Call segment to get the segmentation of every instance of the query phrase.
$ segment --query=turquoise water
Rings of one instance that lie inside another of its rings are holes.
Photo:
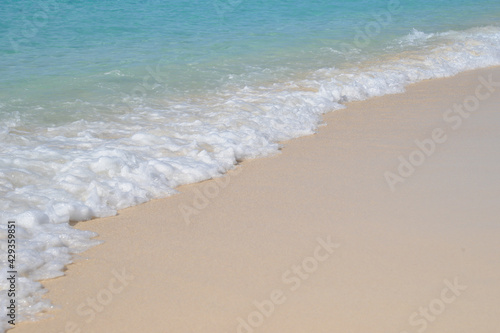
[[[404,1],[399,2],[381,1],[245,1],[239,0],[187,1],[3,1],[0,13],[2,19],[0,43],[2,116],[8,116],[17,111],[20,117],[30,121],[44,120],[48,123],[74,120],[112,108],[121,95],[145,95],[143,90],[134,90],[148,73],[147,67],[159,68],[161,82],[152,80],[156,87],[145,92],[148,97],[170,98],[213,91],[230,82],[235,85],[257,84],[288,79],[320,68],[338,66],[384,52],[384,47],[396,38],[407,35],[414,29],[428,33],[444,32],[450,30],[464,30],[472,27],[498,23],[500,5],[499,1]],[[386,14],[390,6],[397,8],[391,16],[388,24],[382,27],[358,53],[349,54],[349,60],[334,50],[345,51],[347,45],[354,45],[354,37],[370,23],[376,22],[374,15]],[[90,104],[83,107],[77,100]],[[123,75],[105,74],[114,71]]]
[[[39,297],[44,292],[38,280],[60,275],[73,254],[92,246],[91,234],[72,229],[68,222],[112,215],[119,209],[173,194],[177,186],[220,176],[242,160],[276,153],[280,141],[314,133],[324,113],[344,107],[345,102],[404,91],[405,85],[422,80],[453,75],[465,70],[500,64],[500,4],[499,0],[467,1],[381,1],[369,0],[335,1],[318,0],[302,1],[254,0],[165,1],[3,0],[0,9],[0,232],[5,232],[6,219],[16,219],[21,243],[20,273],[24,278],[19,297],[25,301],[19,310],[21,319],[29,318],[50,305]],[[0,297],[0,308],[5,310],[5,297]]]

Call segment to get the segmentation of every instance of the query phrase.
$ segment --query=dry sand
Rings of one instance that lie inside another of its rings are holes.
[[[325,115],[326,127],[321,127],[318,134],[286,142],[281,154],[244,163],[224,178],[179,188],[180,194],[121,211],[118,216],[79,223],[78,228],[95,231],[105,243],[86,252],[66,271],[66,276],[43,282],[53,303],[61,307],[51,312],[52,318],[33,323],[22,323],[11,332],[233,332],[390,333],[411,332],[498,333],[500,325],[500,87],[481,87],[480,77],[500,82],[500,67],[463,73],[453,78],[427,81],[408,87],[407,92],[349,104],[347,109]],[[404,176],[392,192],[385,178],[386,171],[398,175],[399,155],[408,158],[419,164],[414,171],[401,169]],[[464,104],[473,112],[458,125],[458,118],[442,119],[449,107]],[[434,130],[435,152],[428,142],[429,156],[419,153],[415,140],[432,140]],[[327,246],[328,239],[339,246]]]

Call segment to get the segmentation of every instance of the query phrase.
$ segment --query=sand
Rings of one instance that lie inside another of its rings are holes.
[[[285,142],[280,154],[243,163],[223,178],[179,188],[180,194],[121,211],[116,217],[78,223],[77,228],[95,231],[105,243],[84,253],[67,269],[66,276],[44,282],[52,302],[60,307],[50,312],[51,318],[34,323],[21,323],[11,332],[287,332],[336,333],[464,332],[494,333],[500,326],[500,85],[485,85],[484,80],[500,81],[500,67],[462,73],[452,78],[425,81],[408,87],[405,93],[374,98],[367,101],[350,103],[346,109],[325,115],[326,126],[320,127],[318,134]],[[464,108],[463,115],[449,111],[455,104]]]

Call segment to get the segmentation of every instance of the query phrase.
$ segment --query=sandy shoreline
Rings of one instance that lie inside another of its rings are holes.
[[[20,323],[12,332],[357,332],[469,332],[494,333],[500,325],[500,203],[500,86],[487,85],[490,74],[494,82],[500,82],[500,67],[465,72],[452,78],[425,81],[408,87],[406,93],[385,96],[348,104],[348,108],[325,115],[326,127],[321,127],[318,134],[287,142],[280,155],[246,162],[224,178],[182,187],[178,195],[121,211],[118,216],[79,223],[78,228],[95,231],[105,243],[86,252],[66,271],[66,276],[43,282],[53,303],[62,307],[51,312],[52,318],[34,323]]]

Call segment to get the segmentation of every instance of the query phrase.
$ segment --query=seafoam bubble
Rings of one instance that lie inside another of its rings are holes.
[[[16,302],[18,302],[17,313],[17,321],[39,318],[47,310],[52,307],[50,301],[41,297],[46,291],[38,281],[63,275],[63,270],[66,264],[71,263],[74,254],[79,253],[100,242],[91,239],[96,234],[86,231],[80,231],[69,226],[66,220],[59,224],[51,223],[49,216],[40,210],[30,210],[16,215],[8,215],[4,212],[0,212],[1,229],[0,256],[1,267],[0,272],[1,276],[7,276],[7,266],[6,226],[3,221],[15,221],[16,251],[15,270],[17,271]],[[0,314],[5,318],[6,313],[8,284],[6,279],[1,279],[0,284]],[[4,325],[0,327],[5,330],[8,326]]]

